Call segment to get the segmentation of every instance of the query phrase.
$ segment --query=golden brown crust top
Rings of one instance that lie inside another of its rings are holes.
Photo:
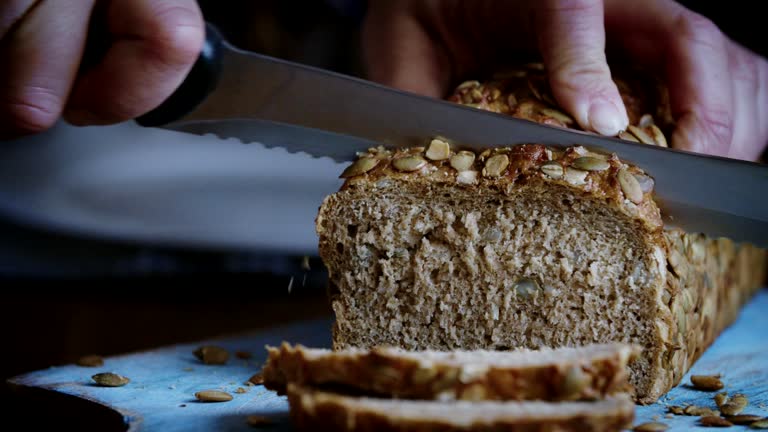
[[[546,72],[542,64],[534,63],[514,68],[497,74],[489,80],[483,82],[472,80],[461,83],[448,98],[449,101],[476,108],[526,119],[549,125],[582,130],[575,120],[561,110],[554,98],[548,83]],[[627,110],[630,125],[627,131],[620,133],[618,137],[626,140],[667,147],[667,139],[674,126],[669,105],[667,91],[658,81],[644,73],[617,68],[614,80]]]
[[[551,148],[538,144],[525,144],[501,148],[488,149],[479,154],[466,150],[453,151],[448,143],[435,138],[427,147],[388,150],[380,147],[371,149],[363,154],[340,175],[346,180],[341,190],[366,182],[375,183],[386,179],[399,181],[453,184],[457,187],[495,190],[509,195],[516,188],[535,184],[556,187],[566,187],[612,204],[626,215],[639,221],[650,231],[659,231],[663,225],[658,207],[653,199],[653,179],[637,167],[623,162],[614,154],[608,155],[592,152],[581,146],[570,147],[564,150]]]

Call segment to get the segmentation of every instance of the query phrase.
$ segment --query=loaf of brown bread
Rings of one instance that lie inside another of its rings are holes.
[[[406,399],[441,400],[541,400],[549,401],[593,400],[620,393],[631,393],[627,366],[638,354],[637,348],[624,344],[591,345],[577,348],[499,351],[410,351],[389,347],[376,347],[369,350],[352,348],[344,350],[309,348],[284,343],[279,347],[267,347],[268,359],[262,371],[265,387],[284,395],[288,383],[315,388],[341,388],[368,395]]]
[[[388,345],[417,350],[499,350],[587,345],[593,343],[625,342],[642,347],[643,353],[631,366],[631,379],[638,402],[650,403],[674,386],[727,325],[733,322],[739,310],[765,281],[767,253],[750,245],[665,228],[653,196],[654,176],[611,155],[594,154],[582,147],[558,149],[532,144],[489,150],[478,154],[435,140],[422,148],[372,149],[343,171],[344,186],[324,200],[316,220],[320,254],[329,272],[329,292],[336,317],[332,335],[335,349]],[[503,79],[522,80],[526,85],[462,83],[452,100],[570,127],[568,118],[551,103],[551,97],[523,72]],[[660,144],[668,120],[660,107],[645,115],[634,109],[648,109],[637,97],[625,96],[634,126],[631,138]]]
[[[298,431],[366,431],[370,432],[485,431],[531,432],[536,431],[583,432],[619,432],[630,427],[634,418],[634,403],[625,393],[594,402],[559,402],[531,401],[511,402],[489,401],[436,401],[383,399],[367,397],[353,397],[302,387],[290,382],[287,388],[291,419]]]

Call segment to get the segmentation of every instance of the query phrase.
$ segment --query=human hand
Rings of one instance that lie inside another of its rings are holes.
[[[71,123],[77,125],[109,124],[132,119],[156,107],[179,86],[199,55],[204,40],[204,23],[196,0],[5,0],[0,5],[0,138],[16,137],[49,129],[62,115]],[[106,38],[107,50],[94,66],[79,73],[87,36]],[[105,35],[89,34],[89,22],[105,29]]]
[[[670,104],[676,127],[671,139],[672,147],[697,152],[750,160],[757,159],[768,141],[768,62],[726,37],[712,22],[671,0],[626,1],[622,0],[371,0],[364,30],[365,62],[371,79],[409,91],[441,98],[457,81],[492,71],[521,54],[539,53],[548,71],[554,98],[584,129],[611,136],[628,127],[628,117],[608,66],[606,51],[630,59],[633,65],[657,71],[665,80],[670,92]]]

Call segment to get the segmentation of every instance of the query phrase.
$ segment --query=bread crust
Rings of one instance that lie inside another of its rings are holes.
[[[509,68],[481,81],[474,80],[466,81],[457,86],[447,99],[453,102],[554,126],[583,130],[573,119],[560,108],[552,93],[544,66],[540,63],[530,63]],[[673,132],[675,124],[669,103],[669,92],[661,80],[645,71],[635,69],[622,65],[611,65],[613,78],[624,104],[632,130],[625,134],[620,134],[620,138],[668,147],[666,137]],[[658,137],[654,129],[658,129],[663,137]]]
[[[262,371],[266,388],[284,395],[288,382],[309,387],[340,386],[366,394],[408,399],[439,400],[540,400],[555,401],[600,399],[608,395],[631,392],[627,366],[639,353],[639,348],[624,344],[612,344],[606,347],[598,347],[588,354],[586,349],[582,358],[554,359],[545,363],[525,365],[506,365],[489,363],[480,367],[476,364],[449,362],[403,355],[395,348],[377,347],[370,350],[324,351],[310,350],[300,345],[294,346],[284,342],[280,347],[267,347],[268,359]],[[539,355],[534,351],[531,356]]]
[[[471,168],[460,172],[451,166],[449,160],[429,161],[420,170],[404,172],[396,168],[396,161],[411,157],[423,157],[425,147],[402,148],[391,150],[381,148],[373,148],[361,155],[358,161],[370,158],[377,160],[376,166],[364,174],[347,178],[341,188],[342,192],[384,180],[405,182],[428,186],[437,184],[478,191],[489,191],[508,195],[521,186],[544,190],[554,187],[567,188],[579,194],[606,201],[612,208],[643,225],[647,231],[660,233],[663,226],[659,208],[652,196],[653,179],[637,166],[622,161],[614,154],[609,155],[593,152],[582,146],[575,146],[564,149],[549,148],[540,144],[522,144],[513,146],[489,149],[477,156]],[[619,173],[623,170],[635,176],[638,182],[649,182],[649,187],[642,191],[641,200],[634,202],[628,198],[619,181]],[[488,162],[495,156],[506,157],[508,164],[502,175],[494,176],[488,174]],[[608,167],[599,171],[591,171],[577,168],[587,157],[607,162]],[[558,177],[546,174],[547,166],[560,166],[564,173]],[[464,183],[459,178],[461,173],[476,172],[474,183]],[[320,219],[316,226],[322,232],[323,227]]]
[[[547,431],[570,432],[580,432],[584,431],[603,432],[620,431],[630,427],[634,417],[634,405],[629,398],[618,398],[614,409],[600,412],[590,409],[590,405],[599,402],[585,402],[584,411],[573,415],[538,416],[534,413],[527,415],[511,415],[485,419],[472,423],[450,420],[451,402],[425,402],[445,405],[446,415],[439,418],[415,416],[399,416],[388,411],[365,406],[353,397],[319,391],[309,388],[288,384],[288,397],[292,422],[299,431],[327,431],[384,432],[388,431],[409,432],[448,431],[452,432],[467,431],[543,432]],[[482,409],[482,402],[457,402],[464,404],[470,403],[474,405],[471,409]],[[425,403],[422,401],[410,401],[414,404]],[[509,405],[516,402],[504,402]]]

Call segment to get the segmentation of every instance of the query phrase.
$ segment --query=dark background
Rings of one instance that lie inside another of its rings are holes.
[[[198,340],[225,334],[258,329],[288,321],[330,315],[331,311],[325,299],[325,271],[317,257],[312,257],[311,271],[301,270],[301,257],[257,253],[177,250],[83,239],[33,230],[0,219],[0,285],[3,289],[0,313],[0,328],[4,329],[0,362],[0,377],[5,378],[26,372],[73,361],[85,354],[109,355]],[[319,0],[199,0],[207,19],[216,24],[229,40],[240,47],[354,75],[362,75],[359,57],[358,34],[361,13],[353,8],[340,11]],[[684,1],[688,6],[710,17],[729,35],[746,46],[765,55],[766,49],[763,15],[754,10],[760,2],[732,1],[726,2]],[[5,388],[0,403],[21,418],[34,415],[34,405],[27,399],[13,397]],[[198,290],[189,289],[193,280],[206,288]],[[287,289],[290,278],[295,277],[292,292]],[[51,424],[59,423],[60,417],[51,417]],[[306,274],[306,284],[299,284]]]

